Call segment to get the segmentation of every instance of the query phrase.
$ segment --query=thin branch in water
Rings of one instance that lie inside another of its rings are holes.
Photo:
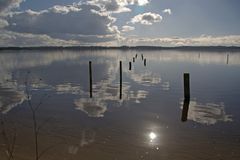
[[[7,157],[8,160],[14,160],[14,154],[13,154],[14,152],[16,140],[17,135],[16,132],[16,128],[14,128],[13,135],[11,139],[11,134],[7,134],[7,130],[5,124],[5,119],[6,118],[2,117],[1,122],[2,129],[1,134],[3,138],[4,142],[6,146],[6,150],[5,150]]]

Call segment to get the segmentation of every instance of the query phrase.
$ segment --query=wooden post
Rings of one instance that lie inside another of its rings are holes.
[[[90,98],[92,98],[92,63],[93,62],[89,61],[89,80],[90,94]]]
[[[227,54],[227,63],[225,64],[229,64],[229,54]]]
[[[190,77],[189,73],[184,73],[184,99],[189,100],[190,100]]]
[[[187,121],[188,116],[189,104],[190,103],[189,99],[184,99],[183,107],[182,111],[182,115],[181,119],[183,122]]]
[[[120,99],[122,99],[122,61],[120,61]]]
[[[129,70],[131,70],[132,66],[130,61],[129,64]]]
[[[144,59],[144,66],[146,66],[146,59]]]
[[[143,61],[143,54],[141,54],[142,59]]]
[[[136,53],[135,57],[137,60],[137,56],[138,56]]]
[[[135,58],[133,56],[133,62],[135,62]]]

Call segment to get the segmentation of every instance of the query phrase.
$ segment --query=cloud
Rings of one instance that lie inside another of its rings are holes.
[[[45,10],[37,11],[28,10],[20,12],[14,12],[10,14],[12,15],[5,16],[5,20],[0,21],[0,26],[6,30],[12,33],[23,33],[35,35],[37,38],[37,35],[47,36],[53,39],[60,39],[64,41],[76,41],[82,44],[90,42],[91,43],[104,42],[108,41],[112,41],[120,37],[120,32],[117,26],[112,24],[117,20],[107,13],[101,12],[101,8],[95,5],[83,4],[73,4],[71,5],[63,6],[57,5]],[[7,23],[3,22],[9,22]]]
[[[92,0],[87,2],[89,4],[99,6],[102,10],[102,12],[116,13],[129,12],[132,10],[126,6],[133,5],[137,5],[142,6],[146,5],[151,1],[147,0]]]
[[[128,12],[132,11],[130,10],[132,9],[127,8],[125,4],[122,4],[122,6],[118,0],[94,0],[87,2],[87,3],[91,5],[95,5],[99,7],[100,9],[101,7],[101,12],[117,13]]]
[[[72,4],[74,5],[62,6],[55,6],[51,8],[37,12],[29,10],[22,12],[15,13],[11,16],[6,17],[9,23],[8,30],[14,31],[22,33],[45,34],[51,35],[53,36],[59,34],[70,34],[93,35],[100,35],[113,34],[114,31],[112,27],[112,23],[115,22],[115,18],[114,18],[109,15],[101,14],[98,7],[94,6],[86,5],[78,5]]]
[[[175,46],[240,46],[240,35],[219,36],[209,36],[203,35],[199,37],[191,37],[187,38],[175,37],[155,38],[147,38],[149,37],[141,38],[135,37],[129,38],[125,38],[124,41],[120,42],[123,44],[121,45],[127,45],[134,46],[139,45],[158,46],[174,47]]]
[[[168,13],[170,16],[172,13],[171,9],[165,9],[164,8],[163,13]]]
[[[136,28],[135,27],[124,25],[126,26],[122,26],[122,32],[127,32],[132,31]]]
[[[39,34],[39,35],[27,33],[20,33],[3,30],[0,30],[0,47],[17,46],[62,46],[73,45],[77,45],[81,44],[77,41],[71,40],[65,41],[67,40],[64,40],[55,38],[51,38],[50,36],[44,34],[42,35]]]
[[[15,8],[19,7],[19,4],[24,0],[0,0],[0,15],[1,13],[1,12],[8,11],[13,8]]]
[[[0,19],[0,29],[5,27],[9,25],[7,21],[3,19]]]
[[[146,12],[148,13],[145,13],[137,15],[131,19],[131,23],[136,24],[134,23],[139,23],[145,25],[152,25],[153,23],[160,22],[162,20],[162,16],[161,16],[158,14],[150,12]]]

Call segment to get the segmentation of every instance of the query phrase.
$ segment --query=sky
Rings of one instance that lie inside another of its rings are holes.
[[[15,46],[82,46],[88,45],[115,46],[129,45],[132,46],[140,45],[163,46],[240,46],[240,9],[240,0],[79,0],[0,0],[0,47]]]

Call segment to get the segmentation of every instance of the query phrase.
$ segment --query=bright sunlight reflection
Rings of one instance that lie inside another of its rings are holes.
[[[150,142],[152,142],[157,136],[154,132],[150,132],[149,134]]]

